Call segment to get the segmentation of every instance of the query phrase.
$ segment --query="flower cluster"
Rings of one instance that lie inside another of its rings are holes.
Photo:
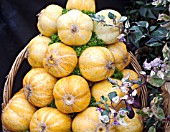
[[[118,85],[118,82],[115,80],[111,78],[108,78],[108,81],[112,84],[113,92],[110,92],[108,95],[109,100],[110,98],[111,104],[111,105],[107,104],[108,100],[106,97],[102,96],[100,97],[101,101],[100,101],[95,104],[102,105],[106,108],[104,109],[103,109],[100,107],[97,108],[97,109],[101,114],[99,117],[102,122],[106,124],[118,125],[122,125],[126,126],[127,124],[124,119],[125,115],[126,116],[131,119],[134,117],[135,113],[133,109],[134,108],[139,108],[140,106],[139,98],[137,94],[137,89],[142,85],[142,81],[139,77],[139,81],[135,80],[130,81],[129,78],[130,75],[125,76],[127,77],[122,78],[122,85]],[[124,95],[125,96],[121,97],[114,91],[115,88],[119,88]],[[121,103],[125,105],[125,108],[120,108],[117,112],[117,108]],[[130,88],[135,84],[137,84],[140,86],[135,89]],[[112,104],[118,104],[115,106]],[[112,118],[112,122],[110,122],[111,120]]]

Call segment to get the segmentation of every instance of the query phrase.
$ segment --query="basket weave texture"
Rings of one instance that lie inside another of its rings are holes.
[[[3,97],[3,103],[1,104],[2,106],[2,113],[3,111],[3,110],[8,103],[11,98],[12,91],[13,87],[13,84],[15,76],[18,71],[19,68],[22,63],[22,62],[26,57],[27,59],[27,52],[28,44],[18,55],[15,60],[8,75],[7,76],[6,81],[4,86]],[[148,106],[147,105],[147,99],[148,95],[147,88],[145,85],[141,87],[141,99],[142,107]],[[138,62],[132,52],[130,52],[131,60],[131,64],[135,71],[139,74],[140,71],[142,70]],[[10,132],[5,128],[2,124],[2,131],[5,132]]]

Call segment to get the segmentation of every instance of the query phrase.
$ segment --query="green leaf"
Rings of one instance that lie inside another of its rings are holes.
[[[95,99],[92,95],[91,98],[89,106],[92,107],[97,107],[97,104]]]
[[[108,15],[109,18],[115,20],[116,18],[116,17],[113,13],[109,12]]]
[[[50,45],[57,42],[61,42],[60,37],[59,39],[58,33],[53,34],[51,37],[50,35],[51,42],[48,44]]]
[[[95,103],[97,104],[95,105],[105,104],[103,102],[99,101]]]
[[[151,126],[148,131],[149,132],[156,132],[156,130],[155,126]]]
[[[170,50],[168,46],[166,45],[168,44],[165,44],[162,50],[163,55],[164,59],[167,58],[169,58],[170,56]]]
[[[152,86],[159,87],[160,87],[164,84],[165,80],[161,80],[163,79],[159,78],[155,75],[152,75],[154,76],[148,78],[148,83],[152,85]]]
[[[95,14],[95,12],[82,10],[83,13],[86,14],[90,16],[91,14]]]
[[[117,96],[117,93],[115,92],[110,92],[108,95],[109,98],[112,102],[112,98]]]
[[[150,43],[145,44],[150,47],[153,47],[162,46],[163,44],[159,42],[154,42]]]
[[[63,9],[62,11],[62,15],[65,14],[71,10],[72,9]]]
[[[107,103],[105,106],[106,110],[109,110],[109,107]]]
[[[149,30],[150,32],[154,31],[157,27],[158,26],[151,26]]]
[[[110,110],[104,110],[101,114],[102,116],[105,115],[109,116]]]
[[[70,74],[73,75],[77,75],[81,76],[81,73],[78,65],[76,65],[76,66],[72,73]]]
[[[143,27],[147,29],[149,25],[150,24],[146,21],[140,21],[135,23],[137,24],[137,25],[141,27]]]
[[[154,38],[156,38],[160,40],[165,39],[168,32],[168,30],[164,28],[160,27],[158,29],[151,33],[151,36]]]
[[[134,9],[132,11],[131,9],[129,13],[131,14],[136,13],[140,10]]]
[[[127,18],[126,16],[121,16],[121,18],[117,21],[120,22],[124,22],[128,19]]]
[[[140,42],[140,39],[144,37],[144,36],[141,30],[138,26],[133,26],[129,29],[134,32],[132,32],[135,36],[135,42],[136,44],[139,40]]]
[[[145,7],[141,7],[139,10],[141,16],[146,17],[147,12],[147,8]]]
[[[139,5],[141,5],[139,6],[146,4],[142,1],[136,1],[135,3]]]
[[[154,14],[152,10],[149,8],[147,10],[147,16],[148,18],[157,19],[157,18]]]
[[[158,108],[158,112],[157,117],[160,121],[161,120],[165,119],[165,115],[163,109],[162,108]]]
[[[101,101],[105,102],[109,101],[108,100],[106,97],[102,96],[100,98]]]

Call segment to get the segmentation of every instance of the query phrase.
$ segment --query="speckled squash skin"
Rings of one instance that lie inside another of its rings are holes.
[[[69,116],[69,115],[64,114],[57,110],[57,109],[49,107],[43,107],[45,108],[41,108],[35,112],[35,113],[32,117],[30,123],[30,131],[33,132],[70,132],[71,130],[71,122],[72,122],[70,117]]]
[[[36,111],[36,107],[35,107],[27,101],[23,91],[23,89],[22,89],[14,95],[5,108],[3,109],[1,118],[2,122],[3,125],[10,131],[16,132],[21,131],[28,130],[29,128],[29,124],[32,116],[35,112]]]
[[[118,41],[117,37],[120,35],[120,28],[113,26],[105,26],[100,23],[94,21],[94,31],[99,39],[102,39],[105,43],[106,44],[110,44],[114,43]],[[121,14],[118,12],[114,10],[110,9],[106,9],[102,10],[96,13],[96,15],[103,15],[105,17],[104,20],[107,23],[105,24],[112,25],[113,25],[113,20],[108,17],[108,13],[110,12],[116,16],[116,24],[117,22],[116,26],[120,26],[120,22],[119,24],[118,21],[121,17]]]
[[[95,0],[68,0],[66,5],[66,9],[76,9],[82,11],[83,10],[88,11],[95,12],[96,8],[95,4]]]
[[[39,13],[37,26],[39,31],[40,31],[40,33],[44,35],[49,37],[50,36],[57,32],[57,19],[60,18],[58,17],[62,15],[62,12],[63,8],[57,5],[51,4],[53,5],[49,5]]]
[[[53,92],[54,98],[55,98],[55,102],[57,109],[64,113],[69,113],[80,112],[87,108],[90,102],[91,96],[89,87],[87,82],[83,77],[76,75],[72,75],[70,76],[61,78],[55,85]]]
[[[96,109],[98,108],[94,107],[88,107],[87,109],[77,115],[73,120],[72,124],[72,128],[73,132],[115,132],[115,130],[114,126],[107,125],[109,126],[107,127],[103,124],[99,118],[100,113]]]
[[[115,128],[116,132],[143,132],[143,124],[142,119],[140,115],[136,113],[136,109],[134,109],[135,113],[135,114],[134,118],[130,119],[126,116],[125,118],[124,116],[124,119],[127,124],[127,126],[117,125]]]
[[[76,53],[74,49],[62,43],[53,43],[53,44],[49,46],[47,50],[46,55],[43,61],[44,68],[51,74],[56,77],[59,78],[67,76],[73,71],[77,64],[77,57]]]
[[[92,35],[93,25],[92,19],[87,15],[78,10],[74,10],[74,9],[59,17],[57,22],[58,30],[58,35],[61,41],[66,44],[71,46],[73,45],[77,45],[77,46],[86,44],[90,39]]]
[[[111,102],[108,96],[108,95],[110,92],[114,92],[115,91],[120,98],[124,96],[126,94],[122,92],[121,91],[119,88],[115,88],[111,87],[114,86],[109,82],[107,80],[103,80],[103,81],[98,82],[94,84],[91,90],[91,93],[94,98],[95,98],[96,102],[100,101],[100,97],[103,95],[104,96],[108,99],[108,102],[107,102],[110,107],[111,103]],[[121,102],[117,107],[117,109],[118,109],[124,106]],[[123,83],[119,80],[115,79],[112,80],[116,80],[118,83],[118,85],[120,85]],[[115,107],[118,103],[113,103],[111,104]],[[103,108],[106,108],[102,106],[104,105],[102,105],[100,106]]]
[[[24,77],[23,82],[24,92],[26,97],[29,102],[35,106],[40,107],[44,107],[50,104],[53,100],[53,89],[55,84],[57,80],[55,77],[50,74],[43,68],[32,68]]]
[[[27,49],[28,53],[28,58],[27,58],[30,65],[34,68],[43,68],[43,59],[45,56],[46,51],[48,47],[48,45],[51,41],[50,38],[43,36],[39,35],[35,37],[29,42],[28,51]]]
[[[119,69],[117,70],[121,71],[127,66],[130,64],[131,58],[128,52],[127,53],[126,45],[122,42],[117,42],[113,44],[107,46],[107,48],[111,51],[115,58],[115,66]]]
[[[115,67],[114,63],[115,61],[113,54],[106,48],[104,47],[96,46],[94,47],[90,47],[83,51],[83,52],[79,58],[79,68],[81,73],[84,78],[90,81],[94,82],[103,80],[110,76],[114,73]]]

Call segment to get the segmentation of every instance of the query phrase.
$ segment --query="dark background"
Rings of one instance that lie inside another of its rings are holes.
[[[64,8],[66,4],[67,0],[0,0],[0,100],[2,104],[2,97],[4,84],[6,79],[4,78],[7,76],[10,69],[16,57],[19,53],[28,43],[32,38],[39,34],[38,30],[37,29],[37,21],[38,17],[36,15],[44,8],[48,5],[51,4],[56,4],[61,6]],[[127,0],[96,0],[96,11],[99,11],[103,9],[109,8],[114,9],[118,11],[122,14],[124,10],[124,5],[129,1]],[[30,67],[27,62],[27,60],[24,60],[15,78],[14,84],[13,87],[13,93],[14,93],[19,90],[22,86],[22,79],[26,73],[27,72],[29,71]]]

